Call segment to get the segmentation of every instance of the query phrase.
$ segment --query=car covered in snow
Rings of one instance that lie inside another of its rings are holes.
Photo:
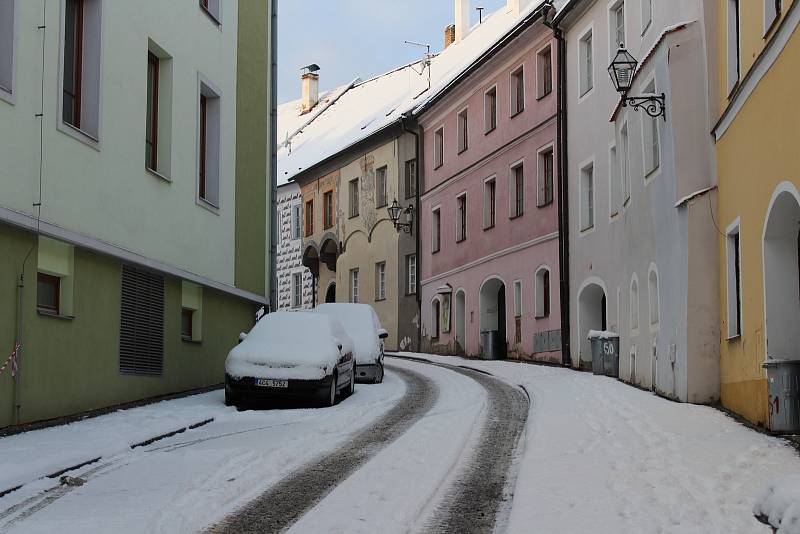
[[[372,306],[365,304],[337,303],[330,303],[317,306],[313,312],[335,318],[341,323],[354,343],[354,354],[356,365],[356,380],[360,382],[380,383],[383,379],[384,373],[384,341],[388,336],[388,332],[382,328],[380,321]]]
[[[349,396],[354,392],[355,374],[354,347],[353,341],[336,319],[324,314],[308,312],[277,312],[264,316],[227,356],[225,364],[225,401],[227,405],[236,405],[273,398],[304,398],[320,400],[325,406],[333,406],[340,395]]]

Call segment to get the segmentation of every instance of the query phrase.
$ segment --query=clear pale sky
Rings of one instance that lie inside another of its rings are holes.
[[[278,0],[279,31],[278,58],[278,102],[283,103],[300,97],[300,68],[312,63],[320,65],[320,86],[322,90],[331,89],[359,77],[365,79],[422,57],[425,49],[403,44],[404,39],[430,44],[433,52],[443,49],[444,27],[454,22],[454,0]],[[478,22],[477,6],[485,7],[484,16],[499,9],[507,0],[472,0],[473,23]]]

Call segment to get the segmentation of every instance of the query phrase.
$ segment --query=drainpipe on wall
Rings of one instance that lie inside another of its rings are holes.
[[[23,263],[22,272],[19,277],[18,286],[17,321],[17,333],[16,337],[17,351],[15,358],[15,364],[16,370],[14,378],[14,425],[19,425],[21,421],[21,381],[22,361],[23,347],[22,349],[23,335],[24,288],[24,273],[25,265],[28,257]]]
[[[270,37],[271,41],[270,76],[270,112],[269,137],[271,146],[270,151],[270,170],[269,175],[271,192],[270,207],[269,276],[269,293],[268,297],[270,312],[277,311],[277,238],[278,234],[277,221],[277,94],[277,48],[278,44],[277,33],[277,6],[278,0],[273,0],[269,3],[271,8],[270,17]]]
[[[417,323],[417,352],[421,351],[422,333],[421,292],[420,276],[421,254],[421,208],[420,204],[421,188],[422,163],[421,152],[421,138],[419,130],[419,125],[411,118],[404,116],[401,119],[402,128],[405,132],[409,133],[415,137],[416,182],[415,209],[415,222],[417,227],[415,233],[416,275],[415,279],[416,283]],[[411,127],[408,126],[411,121]]]

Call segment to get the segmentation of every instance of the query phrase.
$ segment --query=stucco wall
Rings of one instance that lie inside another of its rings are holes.
[[[294,206],[299,206],[302,213],[303,205],[299,186],[295,183],[281,185],[278,190],[277,206],[278,210],[277,220],[278,228],[277,261],[278,308],[282,310],[293,308],[292,278],[295,273],[301,273],[302,279],[301,308],[308,309],[312,307],[313,299],[312,276],[310,271],[302,265],[302,215],[301,219],[300,238],[292,239],[292,210]]]

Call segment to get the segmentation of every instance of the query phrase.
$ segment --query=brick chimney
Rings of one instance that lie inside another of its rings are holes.
[[[309,112],[319,103],[319,75],[314,72],[305,72],[302,76],[302,96],[301,115]]]
[[[455,42],[459,42],[469,34],[470,30],[470,14],[471,16],[470,7],[470,0],[455,0],[455,24],[456,28],[455,33]]]
[[[444,47],[445,49],[455,42],[455,36],[456,28],[454,24],[451,24],[444,28]]]

